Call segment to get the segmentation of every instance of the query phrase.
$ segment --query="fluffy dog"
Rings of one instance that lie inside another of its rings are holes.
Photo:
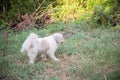
[[[38,53],[41,53],[41,57],[46,59],[46,55],[47,55],[52,59],[56,61],[58,61],[60,60],[55,57],[55,52],[58,47],[59,44],[64,42],[64,39],[62,34],[60,33],[56,33],[47,37],[41,38],[39,38],[37,34],[33,33],[31,33],[24,42],[21,49],[21,53],[27,52],[28,58],[29,56],[29,60],[31,60],[28,62],[33,64],[36,57]]]

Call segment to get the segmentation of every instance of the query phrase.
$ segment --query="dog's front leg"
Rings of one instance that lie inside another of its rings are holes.
[[[58,61],[60,60],[56,58],[54,52],[55,54],[55,51],[51,51],[49,55],[51,59],[56,60],[54,61]]]

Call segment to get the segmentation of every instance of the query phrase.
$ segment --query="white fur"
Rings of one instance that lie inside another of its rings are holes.
[[[42,38],[38,38],[38,35],[34,33],[31,33],[24,42],[22,46],[21,51],[22,53],[27,52],[27,54],[29,58],[30,62],[29,60],[29,63],[34,63],[34,61],[38,53],[40,52],[42,57],[44,57],[45,56],[46,58],[46,54],[49,55],[50,58],[57,61],[59,60],[55,57],[55,52],[58,47],[59,44],[65,41],[64,40],[64,39],[62,34],[58,33],[56,33],[50,36]]]

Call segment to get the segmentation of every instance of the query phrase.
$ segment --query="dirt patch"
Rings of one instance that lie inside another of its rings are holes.
[[[15,60],[13,60],[15,64],[20,65],[24,64],[23,63],[22,61],[15,58],[13,59]]]
[[[115,41],[114,39],[112,43],[116,46],[119,45],[120,47],[120,39],[116,39]]]
[[[79,60],[76,58],[78,58],[77,55],[74,55],[70,56],[67,54],[58,54],[57,56],[60,61],[57,62],[53,61],[52,61],[49,57],[46,61],[42,60],[41,61],[44,65],[43,64],[44,68],[43,66],[42,70],[38,71],[35,71],[35,75],[40,77],[40,80],[44,80],[52,78],[57,78],[61,80],[71,80],[70,71],[70,67],[71,65],[75,65],[78,66],[79,64]],[[14,63],[17,65],[23,65],[24,64],[24,60],[25,62],[28,58],[24,56],[25,57],[21,56],[20,58],[14,57]],[[39,58],[39,61],[35,62],[34,64],[38,64],[36,63],[40,62],[40,60]]]
[[[51,63],[50,62],[46,62],[47,65],[48,63],[48,67],[46,67],[41,71],[40,71],[39,75],[46,75],[50,77],[56,77],[61,80],[70,80],[71,78],[69,74],[70,64],[77,65],[78,64],[75,60],[77,59],[76,56],[71,56],[64,54],[65,55],[61,54],[63,55],[58,55],[58,56],[60,60],[59,62],[54,62],[54,66],[51,67]]]
[[[5,54],[6,53],[2,50],[0,50],[0,56],[4,56]]]
[[[48,66],[41,70],[38,74],[39,75],[44,77],[41,77],[45,79],[42,80],[46,79],[45,78],[45,76],[53,77],[56,77],[61,80],[70,80],[69,69],[70,69],[71,59],[69,55],[58,55],[60,60],[59,62],[53,62],[53,64],[55,65],[51,66],[52,64],[49,62],[46,63]],[[74,62],[73,61],[73,63],[74,63]],[[75,62],[75,64],[76,64],[76,63]]]
[[[119,66],[115,66],[109,67],[104,68],[104,71],[107,73],[114,73],[112,72],[120,70],[120,64]]]

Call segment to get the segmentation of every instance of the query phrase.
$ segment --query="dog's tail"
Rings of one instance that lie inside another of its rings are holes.
[[[21,53],[23,53],[29,49],[33,44],[34,46],[34,42],[35,44],[37,37],[38,39],[38,35],[34,33],[31,33],[24,42],[21,49]]]

